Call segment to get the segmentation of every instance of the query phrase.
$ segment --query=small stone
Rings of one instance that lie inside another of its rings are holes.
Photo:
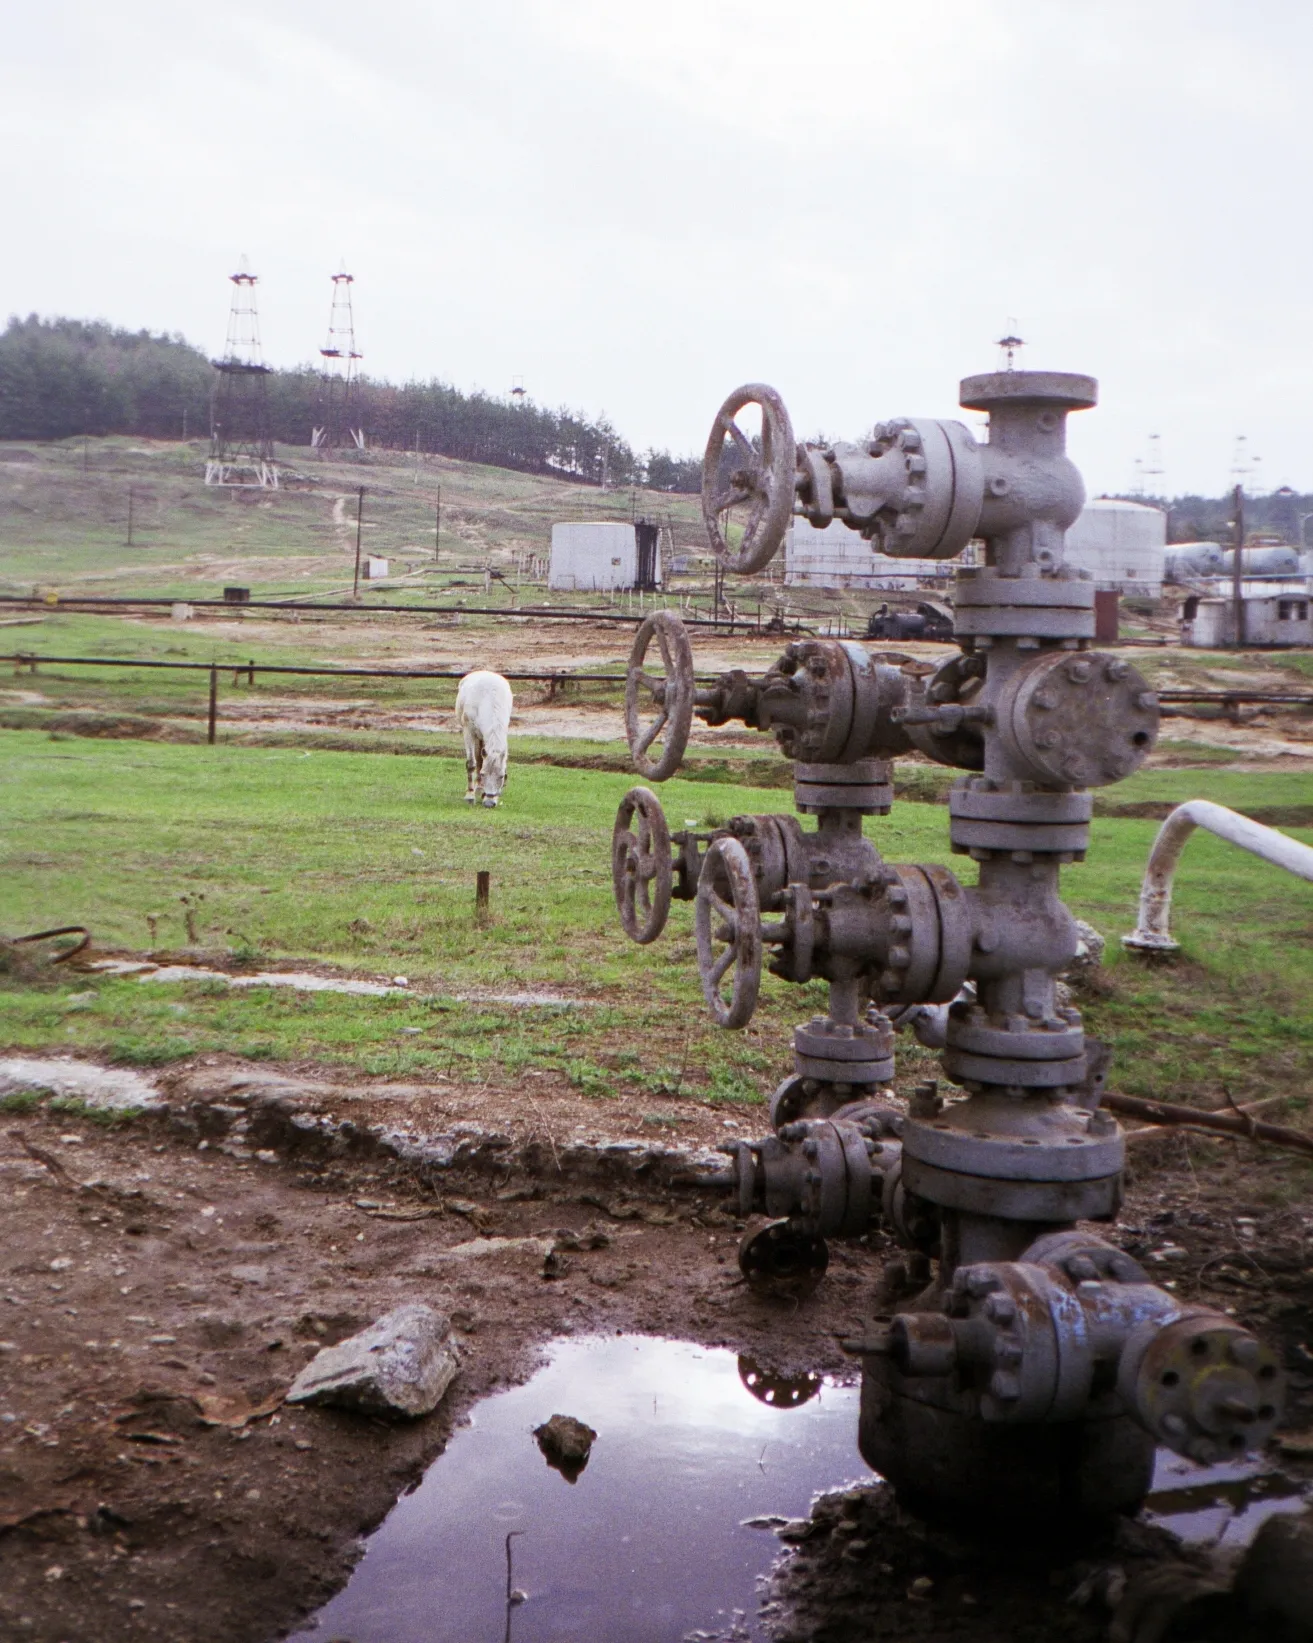
[[[50,1271],[59,1272],[65,1271],[72,1267],[74,1263],[72,1258],[64,1256],[53,1259],[49,1264]]]
[[[929,1576],[920,1576],[913,1580],[907,1591],[908,1598],[918,1601],[922,1601],[926,1599],[933,1588],[934,1581]]]
[[[256,1265],[240,1265],[233,1267],[230,1271],[230,1276],[236,1281],[258,1286],[266,1283],[270,1272],[266,1266]]]
[[[535,1429],[534,1435],[548,1464],[561,1472],[568,1482],[574,1483],[587,1465],[593,1443],[598,1435],[592,1428],[570,1416],[555,1414],[547,1422]]]
[[[317,1353],[297,1377],[287,1395],[287,1403],[325,1404],[365,1413],[416,1418],[435,1409],[457,1372],[458,1362],[447,1319],[423,1304],[406,1304],[384,1315],[367,1329]]]
[[[44,1577],[47,1581],[54,1582],[62,1579],[64,1572],[63,1566],[56,1564],[46,1567],[44,1573]]]

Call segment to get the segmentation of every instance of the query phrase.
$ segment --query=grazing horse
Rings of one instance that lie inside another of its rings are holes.
[[[460,682],[456,702],[456,721],[463,734],[467,769],[466,802],[481,802],[487,808],[497,807],[506,781],[508,756],[508,730],[513,702],[511,689],[505,678],[495,672],[480,670],[466,675]]]

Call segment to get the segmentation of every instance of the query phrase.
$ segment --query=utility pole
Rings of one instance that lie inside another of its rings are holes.
[[[357,525],[355,551],[355,564],[353,586],[353,598],[358,598],[358,592],[360,573],[362,520],[363,512],[363,499],[366,490],[362,485],[358,491]]]
[[[1244,519],[1244,498],[1242,484],[1236,484],[1233,495],[1234,505],[1234,543],[1232,583],[1234,642],[1237,647],[1242,647],[1246,642],[1246,626],[1242,582],[1242,561],[1245,536]]]

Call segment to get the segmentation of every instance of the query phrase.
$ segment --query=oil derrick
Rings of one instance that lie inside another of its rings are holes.
[[[332,451],[352,446],[360,451],[365,449],[365,435],[361,422],[356,363],[363,355],[356,349],[351,290],[355,278],[344,269],[332,277],[333,292],[326,345],[319,351],[324,361],[319,408],[319,424],[312,429],[311,445],[313,449]]]
[[[230,276],[233,290],[224,355],[213,363],[218,375],[212,411],[211,447],[205,475],[205,484],[247,488],[278,488],[278,478],[269,426],[267,380],[271,370],[263,363],[255,289],[257,281],[243,255],[237,272]]]

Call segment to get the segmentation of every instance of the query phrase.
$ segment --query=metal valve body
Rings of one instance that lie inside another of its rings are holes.
[[[1085,500],[1079,474],[1064,452],[1067,415],[1096,401],[1092,378],[1011,370],[964,381],[961,403],[990,415],[987,445],[958,423],[902,420],[879,425],[865,444],[795,449],[784,408],[770,389],[742,389],[725,404],[717,430],[754,396],[767,419],[760,471],[736,466],[725,492],[717,432],[708,448],[704,513],[747,500],[754,514],[735,567],[764,564],[779,519],[786,451],[796,449],[793,506],[819,526],[841,517],[890,554],[949,557],[981,537],[986,563],[958,570],[954,600],[958,654],[932,671],[882,663],[857,644],[801,639],[757,682],[731,672],[707,690],[676,682],[657,701],[689,700],[711,725],[734,718],[774,735],[795,769],[795,806],[816,828],[789,816],[739,817],[707,839],[680,835],[683,894],[697,896],[699,960],[707,999],[722,1025],[743,1026],[754,1007],[763,946],[777,976],[830,982],[829,1012],[794,1031],[795,1072],[772,1099],[773,1136],[737,1146],[728,1179],[743,1210],[779,1217],[770,1248],[861,1234],[878,1224],[938,1265],[922,1293],[854,1341],[864,1365],[859,1445],[870,1465],[931,1511],[1004,1511],[1021,1519],[1134,1509],[1147,1491],[1157,1442],[1202,1461],[1246,1452],[1269,1436],[1282,1408],[1281,1370],[1270,1350],[1227,1316],[1180,1304],[1117,1249],[1074,1225],[1114,1219],[1122,1199],[1124,1136],[1098,1102],[1100,1056],[1057,984],[1078,949],[1074,920],[1059,897],[1060,869],[1085,857],[1094,788],[1130,775],[1157,739],[1158,702],[1144,679],[1123,660],[1093,651],[1093,584],[1063,563],[1063,537]],[[939,866],[887,864],[862,832],[863,817],[890,811],[893,758],[912,749],[963,772],[949,795],[951,849],[978,864],[974,884]],[[905,1118],[878,1100],[893,1073],[896,1024],[940,1048],[952,1099],[923,1086]],[[617,822],[617,896],[646,872]]]

